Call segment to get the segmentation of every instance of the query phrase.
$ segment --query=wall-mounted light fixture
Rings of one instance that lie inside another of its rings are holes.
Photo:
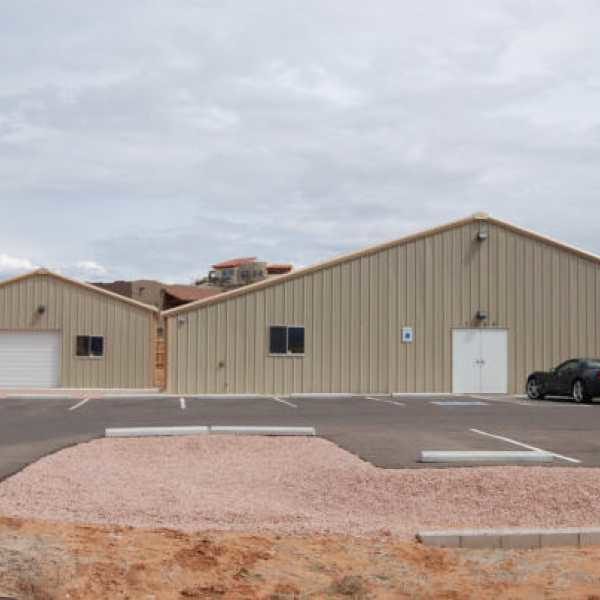
[[[479,230],[477,234],[477,241],[481,242],[485,241],[488,237],[488,225],[486,221],[482,220],[479,223]]]
[[[186,315],[181,315],[177,317],[177,323],[180,325],[187,323],[187,319],[188,320]]]
[[[38,304],[37,311],[38,315],[43,315],[46,311],[46,306],[41,304],[39,306]]]
[[[484,321],[488,319],[488,314],[486,311],[482,310],[478,310],[476,314],[476,319],[479,321]]]

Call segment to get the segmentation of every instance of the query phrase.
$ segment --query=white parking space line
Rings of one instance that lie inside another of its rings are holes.
[[[471,428],[470,431],[478,434],[500,440],[509,443],[538,452],[550,454],[555,457],[569,462],[578,464],[582,461],[569,457],[538,448],[506,437],[493,434],[479,430],[480,429]]]
[[[394,405],[403,407],[407,405],[406,404],[402,402],[398,402],[393,400],[378,398],[372,397],[365,397],[365,399],[374,401],[379,402],[386,403]]]
[[[185,410],[186,408],[186,399],[183,397],[182,396],[179,400],[180,402],[180,406],[181,410]]]
[[[429,403],[440,406],[487,406],[489,403],[481,401],[476,400],[472,401],[433,401]]]
[[[277,402],[288,405],[289,406],[294,408],[298,408],[297,405],[284,399],[274,396],[270,398]]]
[[[75,410],[80,407],[87,403],[91,398],[89,397],[85,397],[78,403],[74,405],[69,408],[70,411]]]

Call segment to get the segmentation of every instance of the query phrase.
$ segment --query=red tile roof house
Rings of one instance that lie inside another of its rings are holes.
[[[220,285],[229,288],[242,286],[262,280],[266,279],[274,275],[278,275],[289,273],[292,269],[292,265],[286,264],[274,264],[270,265],[263,261],[258,261],[256,257],[241,257],[227,260],[213,265],[208,278],[209,283]]]

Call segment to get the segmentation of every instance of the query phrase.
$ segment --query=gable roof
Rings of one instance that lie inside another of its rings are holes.
[[[203,299],[162,312],[163,316],[167,317],[207,305],[223,302],[227,300],[273,286],[280,285],[286,282],[317,271],[322,270],[363,257],[369,256],[388,249],[450,230],[465,225],[482,221],[503,227],[511,231],[576,255],[580,257],[600,264],[600,256],[591,253],[530,230],[490,216],[486,213],[479,212],[470,216],[386,242],[368,247],[361,250],[342,255],[277,277],[265,280],[226,292],[210,298]]]
[[[79,287],[111,298],[155,313],[160,312],[157,308],[110,291],[99,287],[70,278],[44,268],[41,268],[15,277],[0,281],[0,288],[31,278],[38,276],[48,276],[63,282],[71,284]]]

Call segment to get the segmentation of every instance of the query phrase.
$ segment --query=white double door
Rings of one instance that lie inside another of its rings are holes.
[[[453,393],[507,393],[508,381],[508,334],[506,330],[498,329],[454,329],[453,334]]]

